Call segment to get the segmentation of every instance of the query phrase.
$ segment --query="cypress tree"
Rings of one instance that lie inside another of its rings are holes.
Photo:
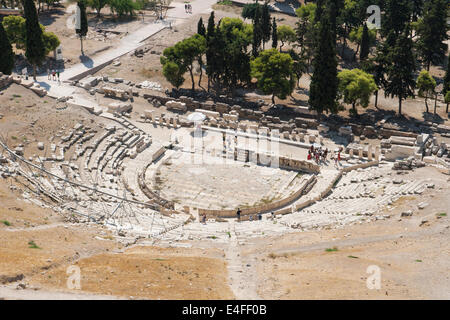
[[[402,101],[410,96],[414,96],[414,91],[416,83],[415,80],[414,73],[416,69],[415,62],[415,58],[412,50],[413,48],[413,43],[410,34],[410,27],[407,25],[402,34],[400,34],[394,46],[390,48],[387,59],[389,62],[386,71],[387,80],[386,78],[385,92],[386,96],[397,97],[399,101],[399,107],[398,111],[401,116],[402,110]]]
[[[200,17],[197,27],[197,34],[202,35],[200,36],[206,37],[206,31],[205,26],[204,26],[202,17]],[[203,75],[203,58],[201,54],[197,60],[198,63],[200,68],[200,75],[198,83],[199,87],[201,87],[201,83]]]
[[[76,32],[78,35],[80,39],[81,45],[81,52],[84,57],[83,42],[83,36],[84,38],[87,34],[88,30],[88,25],[86,11],[86,7],[84,1],[79,1],[77,4],[80,10],[80,29],[77,29]]]
[[[261,27],[262,19],[262,11],[260,6],[258,6],[255,11],[255,15],[253,21],[253,38],[252,53],[254,57],[257,57],[259,52],[260,48],[263,38],[262,25]]]
[[[214,11],[212,11],[208,20],[206,39],[206,56],[207,64],[208,86],[208,92],[210,91],[211,83],[212,78],[215,73],[214,54],[214,50],[215,28],[215,18]]]
[[[363,61],[368,58],[369,52],[369,34],[367,24],[365,23],[363,27],[363,31],[361,41],[361,45],[360,60]]]
[[[272,27],[272,48],[277,48],[278,44],[277,24],[275,18],[273,18]]]
[[[197,32],[198,34],[204,36],[205,38],[206,34],[206,31],[203,21],[202,17],[201,16],[198,22],[197,28]]]
[[[338,87],[337,69],[338,61],[337,63],[335,41],[333,35],[334,31],[331,29],[331,25],[327,14],[323,14],[319,28],[319,39],[313,62],[314,72],[311,79],[309,103],[312,109],[318,112],[319,117],[324,112],[337,112],[338,105],[336,100]]]
[[[263,50],[265,46],[265,43],[269,41],[271,37],[271,19],[269,10],[269,6],[266,2],[263,6],[262,13],[262,18],[261,23],[263,38]]]
[[[10,75],[14,67],[14,56],[11,45],[8,38],[3,26],[3,25],[0,21],[0,71],[1,73]]]
[[[41,65],[45,58],[45,46],[43,40],[43,33],[41,28],[39,24],[38,17],[35,5],[33,0],[24,0],[24,13],[26,21],[25,25],[26,29],[26,51],[25,55],[27,59],[33,66],[33,77],[36,81],[36,66]]]

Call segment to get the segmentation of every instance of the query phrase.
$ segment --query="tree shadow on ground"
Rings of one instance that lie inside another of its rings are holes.
[[[94,64],[92,59],[88,56],[84,55],[80,55],[82,56],[79,56],[80,60],[84,66],[88,68],[92,68]]]
[[[64,16],[65,14],[65,8],[63,7],[61,8],[53,8],[48,11],[41,12],[39,15],[39,19],[41,24],[44,26],[48,26],[55,22],[57,16]]]
[[[441,124],[444,123],[445,120],[440,116],[438,114],[423,112],[422,114],[425,121],[429,121],[435,123]]]

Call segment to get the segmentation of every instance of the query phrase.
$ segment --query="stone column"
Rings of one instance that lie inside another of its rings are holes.
[[[350,158],[353,158],[353,150],[351,147],[349,150],[349,154]]]
[[[373,153],[372,149],[372,145],[369,145],[368,148],[367,153],[368,151],[368,160],[371,161],[373,160],[373,156],[372,151]]]
[[[364,148],[361,146],[360,145],[358,152],[359,150],[359,158],[362,159],[363,159],[363,154]]]
[[[378,161],[380,160],[380,146],[376,146],[375,149],[375,160]]]

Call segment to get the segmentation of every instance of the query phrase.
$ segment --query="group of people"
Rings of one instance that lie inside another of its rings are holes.
[[[59,71],[55,71],[54,68],[50,73],[50,69],[47,69],[48,79],[49,80],[58,81],[59,84],[60,82],[60,73]]]
[[[262,215],[263,214],[259,213],[255,215],[249,215],[249,221],[257,220],[261,221],[262,219]],[[240,222],[241,220],[241,211],[239,207],[236,214],[237,216],[237,221]]]
[[[308,150],[308,154],[307,159],[310,160],[315,160],[318,164],[322,162],[326,162],[328,157],[328,153],[329,153],[328,149],[323,150],[321,146],[317,148],[314,147],[314,145],[311,145],[310,150]],[[341,160],[341,150],[337,150],[337,153],[336,151],[330,155],[332,160],[334,159],[335,163],[336,166],[340,164]]]
[[[185,4],[185,12],[187,13],[191,13],[192,15],[192,5],[190,4]]]
[[[316,163],[324,162],[327,160],[328,154],[328,148],[324,148],[326,149],[324,151],[321,146],[317,148],[314,147],[314,145],[311,145],[310,150],[308,150],[308,154],[307,158],[308,160],[312,160],[312,159],[316,161]]]

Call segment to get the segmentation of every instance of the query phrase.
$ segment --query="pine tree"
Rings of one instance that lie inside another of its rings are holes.
[[[381,35],[387,39],[389,45],[394,46],[397,39],[399,35],[404,31],[405,25],[409,23],[411,16],[412,10],[412,6],[410,0],[386,0],[385,3],[384,9],[385,14],[382,18],[383,23],[382,24]]]
[[[444,58],[448,48],[448,45],[444,42],[448,39],[447,32],[448,28],[447,23],[447,4],[445,0],[431,0],[427,2],[426,1],[423,18],[419,22],[417,33],[418,37],[417,45],[419,54],[428,71],[431,64],[440,64]]]
[[[25,54],[27,59],[33,66],[33,77],[36,81],[36,66],[41,65],[45,58],[45,46],[43,40],[43,33],[41,28],[39,24],[38,17],[35,5],[33,0],[24,0],[24,13],[26,21],[25,25],[26,29],[26,50]]]
[[[416,69],[415,62],[415,58],[413,52],[413,43],[410,34],[410,29],[408,25],[399,36],[394,46],[390,48],[387,59],[389,63],[386,72],[387,80],[386,78],[385,92],[386,96],[397,97],[399,101],[399,113],[401,116],[402,108],[402,101],[410,96],[414,97],[415,82],[414,73]]]
[[[88,30],[88,25],[86,11],[86,7],[84,1],[78,1],[78,3],[77,4],[80,10],[80,29],[77,29],[76,32],[78,35],[80,39],[81,45],[81,52],[84,57],[83,42],[83,36],[84,38],[87,34]]]
[[[275,18],[273,18],[272,27],[272,48],[277,48],[278,44],[278,31],[277,24]]]
[[[337,112],[338,105],[336,100],[338,87],[336,50],[334,37],[330,22],[327,14],[323,14],[322,17],[319,28],[318,46],[317,46],[313,62],[314,72],[311,79],[309,103],[312,109],[318,112],[319,117],[324,112]]]
[[[203,21],[202,17],[201,16],[198,22],[197,28],[197,32],[198,34],[204,36],[205,38],[206,34],[206,31]]]
[[[263,50],[265,47],[265,43],[269,41],[271,37],[271,18],[269,10],[269,6],[266,2],[263,6],[262,13],[261,25],[263,38]]]
[[[360,60],[363,61],[368,57],[369,53],[370,46],[369,33],[368,28],[366,22],[363,27],[363,31],[361,41],[361,45]]]
[[[0,21],[0,71],[1,73],[10,75],[14,67],[14,56],[11,45],[8,38],[2,23]]]

